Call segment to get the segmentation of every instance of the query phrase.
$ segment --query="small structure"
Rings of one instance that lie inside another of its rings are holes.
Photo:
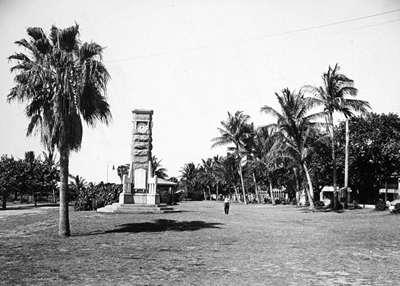
[[[119,202],[96,210],[99,212],[109,212],[116,213],[120,212],[145,213],[154,212],[152,213],[171,212],[179,211],[160,203],[160,197],[157,191],[157,186],[167,184],[171,186],[177,184],[160,179],[153,175],[151,159],[152,141],[152,120],[153,110],[148,110],[138,109],[133,111],[133,125],[131,151],[131,161],[128,175],[123,175],[123,191],[119,197]]]
[[[324,202],[325,205],[329,205],[332,201],[333,203],[334,195],[334,187],[332,186],[324,186],[321,191],[320,194],[320,201]],[[347,194],[343,189],[338,189],[338,195],[340,199],[347,199]],[[350,202],[351,198],[352,191],[349,187],[348,189],[348,199]]]
[[[283,187],[282,189],[274,188],[272,190],[273,196],[275,200],[278,199],[281,201],[287,202],[288,200],[288,195],[285,188]]]
[[[384,199],[384,201],[392,201],[398,199],[400,199],[400,177],[396,176],[393,176],[386,179],[384,185],[382,184],[380,189],[379,190],[379,198]]]

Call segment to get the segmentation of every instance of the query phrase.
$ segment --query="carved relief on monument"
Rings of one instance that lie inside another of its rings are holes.
[[[133,166],[134,170],[141,169],[148,170],[149,164],[152,154],[152,117],[154,111],[150,110],[137,109],[132,111],[133,115],[133,124],[131,150],[131,161],[133,162]]]

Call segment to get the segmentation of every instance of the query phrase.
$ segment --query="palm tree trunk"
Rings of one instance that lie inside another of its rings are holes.
[[[333,180],[334,196],[333,200],[334,205],[334,209],[337,210],[338,208],[338,201],[337,182],[337,176],[336,163],[335,144],[335,140],[333,126],[333,117],[331,113],[329,116],[329,125],[328,123],[330,134],[331,140],[332,158],[333,176]]]
[[[239,174],[241,181],[241,183],[243,194],[244,203],[247,205],[246,193],[245,190],[243,176],[242,171],[242,167],[240,161],[239,164]]]
[[[33,199],[34,206],[37,207],[37,196],[35,190],[32,195]]]
[[[236,185],[234,185],[235,195],[236,196],[236,200],[239,200],[239,196],[238,191]]]
[[[316,209],[315,208],[314,205],[314,201],[313,188],[311,179],[309,173],[308,169],[305,163],[303,163],[303,167],[305,172],[309,187],[308,189],[307,187],[307,193],[309,200],[310,205],[309,209],[312,210]]]
[[[70,235],[69,215],[68,204],[68,186],[69,164],[69,152],[66,134],[65,130],[67,127],[65,123],[63,130],[61,132],[60,145],[59,149],[60,153],[60,196],[59,219],[59,233],[58,233],[60,237],[69,237]],[[65,119],[64,122],[68,122]]]
[[[218,202],[219,197],[218,188],[218,183],[216,186],[216,199]]]
[[[256,182],[255,172],[253,172],[253,179],[255,186],[255,190],[257,199],[257,203],[260,203],[260,199],[258,189],[257,180]]]
[[[7,205],[7,203],[6,199],[7,199],[6,195],[3,195],[2,200],[2,209],[5,210]]]
[[[53,187],[53,202],[56,203],[55,189]]]
[[[297,169],[295,168],[293,168],[293,170],[296,182],[296,204],[298,208],[300,205],[300,187],[299,178],[297,174]]]
[[[271,197],[272,205],[276,205],[276,204],[273,192],[272,181],[273,180],[269,179],[269,184]]]

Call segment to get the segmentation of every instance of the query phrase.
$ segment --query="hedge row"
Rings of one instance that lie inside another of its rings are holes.
[[[119,195],[122,191],[122,185],[107,183],[105,184],[102,182],[96,185],[92,185],[88,187],[83,190],[79,191],[75,200],[74,209],[77,211],[93,210],[97,210],[97,209],[113,203],[118,202],[119,198]]]

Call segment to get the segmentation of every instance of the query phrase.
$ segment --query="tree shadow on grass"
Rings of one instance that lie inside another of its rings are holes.
[[[14,211],[32,209],[48,208],[53,207],[59,207],[59,204],[47,203],[39,203],[35,206],[34,204],[25,204],[7,205],[6,209],[0,208],[0,211]]]
[[[301,207],[303,208],[298,208],[299,211],[303,213],[325,213],[329,212],[336,213],[343,213],[346,211],[343,209],[335,210],[332,208],[316,207],[314,210],[310,210],[309,207]]]
[[[223,224],[219,223],[209,223],[202,221],[180,221],[160,219],[154,222],[134,223],[125,224],[119,225],[116,229],[104,231],[95,231],[84,235],[94,235],[112,233],[129,233],[152,232],[179,231],[181,232],[186,231],[194,231],[206,228],[221,228],[218,226]]]

